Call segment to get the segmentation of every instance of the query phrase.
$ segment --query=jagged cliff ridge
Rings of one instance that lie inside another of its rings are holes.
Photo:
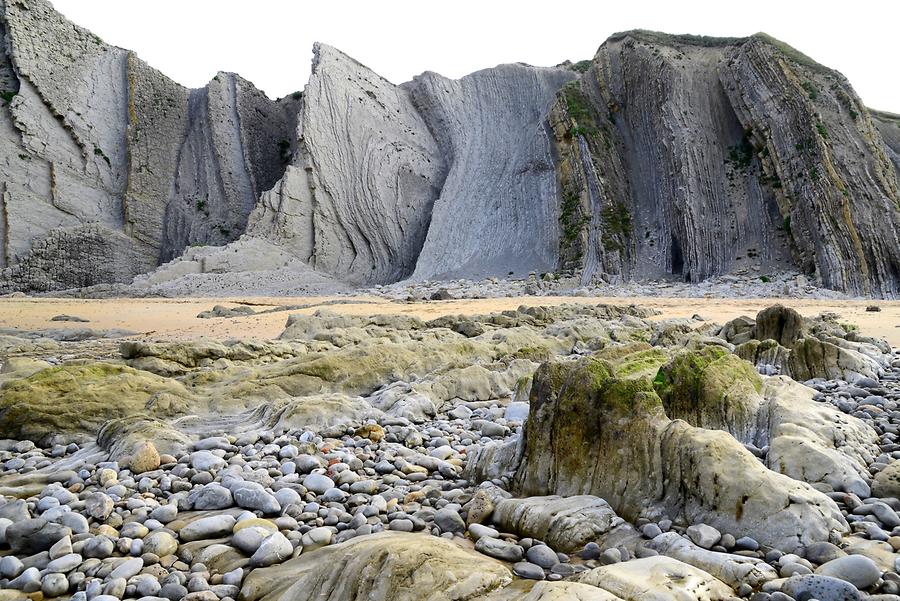
[[[566,87],[551,117],[561,158],[559,173],[564,203],[570,203],[569,235],[562,237],[561,256],[585,267],[587,276],[597,273],[634,277],[671,273],[695,281],[758,261],[764,266],[789,261],[830,287],[862,294],[897,294],[900,271],[898,236],[900,197],[897,184],[896,135],[888,119],[870,114],[844,77],[761,33],[746,39],[713,39],[639,32],[616,34],[602,46],[581,80]]]
[[[114,48],[62,18],[43,0],[7,0],[2,6],[4,106],[0,107],[2,204],[0,290],[48,290],[126,280],[179,256],[188,245],[223,245],[243,235],[243,243],[228,248],[230,266],[246,247],[283,259],[285,252],[336,278],[354,284],[563,271],[609,281],[667,276],[695,282],[716,274],[800,268],[826,286],[858,294],[895,295],[900,291],[900,119],[866,109],[843,77],[769,37],[714,39],[635,32],[613,35],[590,61],[545,68],[506,64],[453,81],[428,72],[398,87],[332,47],[316,45],[312,74],[304,92],[273,102],[235,74],[219,74],[204,89],[188,90],[159,74],[126,50]]]
[[[3,211],[0,215],[0,266],[13,268],[4,275],[16,288],[41,290],[126,281],[180,254],[188,244],[225,244],[241,234],[260,193],[281,178],[295,128],[297,101],[292,97],[274,102],[237,75],[220,73],[204,88],[195,91],[182,87],[142,62],[131,52],[105,44],[100,38],[68,22],[42,0],[10,0],[0,3],[0,34],[4,51],[0,56],[0,79],[3,100],[0,107],[0,181]]]

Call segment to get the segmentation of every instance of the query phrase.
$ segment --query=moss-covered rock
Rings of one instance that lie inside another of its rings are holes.
[[[38,439],[50,433],[94,433],[108,420],[144,413],[149,399],[155,395],[165,393],[184,400],[191,397],[189,391],[179,382],[118,364],[105,362],[69,364],[44,369],[28,377],[7,382],[0,391],[0,437]]]
[[[595,357],[609,361],[612,365],[616,376],[622,378],[631,378],[654,377],[661,366],[669,361],[669,353],[661,347],[652,347],[643,341],[623,344],[611,345],[595,353]]]
[[[523,457],[514,480],[515,493],[523,496],[592,494],[607,500],[617,513],[630,521],[642,515],[654,520],[665,516],[687,524],[702,522],[737,536],[751,535],[761,542],[789,551],[810,541],[827,539],[832,530],[846,531],[847,525],[833,501],[808,485],[769,470],[728,432],[695,427],[685,421],[670,419],[649,378],[625,379],[615,377],[611,364],[590,357],[575,361],[555,361],[542,365],[534,375],[529,419],[525,426]],[[678,406],[696,412],[694,394],[709,395],[699,402],[705,419],[712,419],[714,406],[722,406],[725,397],[758,395],[758,375],[718,348],[680,356],[663,381],[656,384]]]
[[[683,352],[659,370],[654,381],[654,386],[662,401],[668,416],[673,419],[683,419],[695,426],[728,431],[741,441],[750,441],[755,430],[756,414],[763,399],[759,395],[762,385],[761,378],[752,365],[736,356],[728,353],[720,347],[708,346],[699,351]]]

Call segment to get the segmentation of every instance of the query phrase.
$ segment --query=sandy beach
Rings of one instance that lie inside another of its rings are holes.
[[[887,338],[892,346],[900,347],[900,301],[845,301],[774,298],[770,299],[706,299],[643,297],[624,298],[612,297],[516,297],[418,302],[397,302],[374,296],[335,297],[265,298],[94,299],[0,298],[0,327],[33,331],[84,326],[99,330],[116,328],[130,330],[143,337],[164,340],[182,340],[206,337],[215,339],[242,338],[272,339],[280,334],[289,315],[293,313],[311,314],[318,310],[357,315],[384,313],[408,314],[428,319],[450,314],[476,314],[513,309],[521,305],[557,305],[566,303],[630,305],[636,304],[657,309],[662,313],[655,319],[699,315],[708,320],[723,323],[740,315],[754,316],[762,308],[778,303],[794,308],[807,317],[829,311],[838,313],[844,321],[858,325],[862,334]],[[228,306],[248,305],[258,312],[284,306],[303,305],[308,307],[232,318],[199,319],[197,314],[217,304]],[[53,322],[51,318],[62,313],[88,319],[89,323]],[[881,312],[866,312],[866,306],[877,305]],[[335,301],[342,304],[326,304]]]

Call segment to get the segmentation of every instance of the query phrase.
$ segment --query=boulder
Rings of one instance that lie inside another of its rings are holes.
[[[524,456],[515,476],[515,492],[526,495],[568,495],[591,494],[605,499],[618,514],[631,521],[641,515],[650,519],[681,519],[688,523],[704,523],[736,537],[749,535],[763,543],[791,552],[805,543],[828,539],[832,531],[846,532],[848,527],[834,501],[808,485],[767,469],[729,433],[695,427],[681,420],[669,420],[651,381],[641,378],[631,380],[614,378],[609,365],[589,357],[573,361],[553,361],[543,364],[535,375],[530,402],[531,414],[525,427]]]
[[[608,503],[602,499],[591,495],[578,495],[570,497],[553,496],[521,498],[507,498],[496,501],[492,521],[499,526],[502,531],[516,533],[523,537],[535,538],[544,541],[555,550],[568,553],[579,550],[588,542],[598,540],[611,529],[623,522],[615,513]]]
[[[707,572],[672,558],[660,555],[599,567],[574,576],[573,581],[599,587],[627,601],[724,601],[733,597],[734,593],[730,587]]]
[[[765,340],[772,339],[782,346],[790,348],[804,335],[804,319],[797,311],[779,304],[775,304],[761,311],[757,314],[755,322],[756,326],[755,337],[759,340]]]
[[[500,562],[475,552],[466,550],[444,539],[423,534],[397,533],[383,533],[357,537],[338,545],[327,546],[272,567],[253,570],[245,579],[240,594],[245,601],[286,601],[298,599],[315,599],[325,601],[415,601],[420,599],[437,598],[453,601],[465,601],[507,585],[513,580],[510,570]]]

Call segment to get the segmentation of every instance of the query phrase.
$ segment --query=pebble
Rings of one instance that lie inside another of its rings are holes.
[[[466,528],[465,522],[456,510],[451,508],[445,508],[438,510],[434,517],[435,524],[444,532],[461,533],[465,532]]]
[[[881,576],[881,571],[872,559],[861,555],[848,555],[831,560],[816,569],[816,575],[827,576],[845,581],[863,590],[873,586]]]
[[[71,531],[64,526],[48,522],[42,518],[34,518],[20,521],[8,526],[6,530],[7,543],[15,555],[29,555],[47,550],[61,539],[71,535]]]
[[[69,589],[69,582],[65,575],[61,573],[49,573],[41,580],[41,592],[47,597],[57,597],[65,594]]]
[[[114,579],[121,578],[127,580],[133,576],[137,575],[144,567],[144,561],[140,558],[134,558],[132,559],[128,559],[117,567],[110,573],[109,578]]]
[[[151,553],[159,557],[175,554],[178,547],[178,543],[174,536],[168,532],[162,530],[158,530],[147,535],[143,540],[143,551],[146,553]]]
[[[519,545],[493,537],[485,536],[478,539],[475,544],[475,549],[484,554],[494,558],[509,562],[516,562],[522,560],[525,554],[524,549]]]
[[[263,567],[282,562],[293,554],[293,548],[289,540],[281,532],[274,532],[264,539],[250,559],[250,566]],[[323,538],[323,544],[330,542],[330,529],[327,540]]]
[[[483,537],[490,537],[495,538],[499,537],[499,533],[496,529],[476,523],[473,523],[468,526],[467,530],[469,537],[476,541]]]
[[[556,553],[548,546],[541,544],[531,546],[527,551],[526,554],[528,561],[541,567],[547,569],[551,568],[555,565],[560,563]]]
[[[705,549],[710,549],[719,542],[722,536],[718,530],[705,524],[696,524],[687,528],[686,533],[692,542],[698,546]]]
[[[537,580],[545,580],[545,575],[544,570],[539,566],[529,562],[518,562],[513,565],[513,570],[514,574],[522,578]]]
[[[196,451],[190,455],[190,464],[195,470],[202,471],[217,471],[225,467],[227,463],[223,458],[206,450]]]
[[[323,494],[335,487],[334,481],[330,478],[324,475],[315,473],[311,473],[304,478],[303,483],[304,487],[318,494]]]
[[[230,534],[237,520],[233,516],[226,514],[220,514],[199,519],[192,522],[183,527],[179,532],[179,536],[182,541],[188,542],[205,539],[216,538]]]
[[[314,549],[323,546],[328,545],[331,541],[333,534],[332,530],[327,527],[317,527],[302,535],[301,541],[304,549]]]
[[[784,581],[781,587],[781,591],[795,599],[805,598],[820,601],[859,601],[860,593],[854,585],[842,580],[822,575],[813,574],[793,576]]]

